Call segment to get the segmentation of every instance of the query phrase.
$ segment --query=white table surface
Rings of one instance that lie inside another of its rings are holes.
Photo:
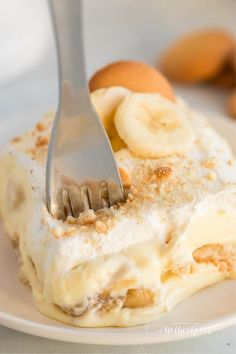
[[[211,335],[204,338],[197,338],[171,343],[152,345],[127,347],[95,346],[66,343],[35,337],[8,329],[0,326],[0,353],[33,353],[105,353],[137,353],[210,354],[236,354],[236,327],[231,328]],[[10,137],[23,132],[21,125],[22,119],[29,121],[29,126],[34,124],[41,117],[43,113],[55,108],[57,99],[57,89],[55,60],[52,48],[45,58],[34,69],[13,81],[0,86],[0,129],[4,129],[10,125],[12,128],[12,135],[7,128],[6,133],[1,145],[8,141]],[[181,94],[197,107],[217,112],[223,113],[225,101],[228,93],[217,89],[211,90],[204,88],[196,88],[187,92],[179,87],[177,92]],[[87,52],[90,57],[89,68],[89,74],[95,66],[95,62],[101,64],[114,58],[119,58],[123,57],[122,53],[127,52],[127,57],[131,58],[142,59],[154,63],[156,60],[154,51],[147,52],[142,46],[131,48],[127,41],[121,53],[118,49],[111,53],[106,58],[102,56],[102,52],[95,48],[98,55],[94,56],[92,50],[91,42],[93,37],[88,29],[87,42],[89,43]],[[224,5],[224,9],[219,9],[222,13],[222,15],[229,24],[230,13]],[[196,1],[191,2],[198,4],[199,11],[204,8],[207,2],[200,0]],[[223,1],[217,0],[214,4],[218,3],[220,5],[230,3],[230,0]],[[211,13],[211,22],[214,23],[214,13]],[[104,40],[110,41],[109,35]],[[149,26],[150,33],[154,31]],[[231,20],[235,17],[232,12]],[[156,1],[149,1],[154,5]],[[103,47],[106,48],[106,42]],[[129,4],[133,3],[129,0]]]

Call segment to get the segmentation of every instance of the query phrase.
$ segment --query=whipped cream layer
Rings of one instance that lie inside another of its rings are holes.
[[[0,212],[5,231],[18,247],[21,260],[21,273],[30,285],[40,310],[50,317],[79,326],[129,326],[153,321],[180,301],[200,289],[223,279],[236,276],[236,163],[227,142],[218,135],[202,115],[189,109],[180,99],[177,104],[187,112],[194,134],[194,142],[192,148],[184,154],[177,154],[162,158],[150,159],[138,158],[126,148],[116,152],[117,164],[130,176],[131,186],[127,202],[119,206],[97,212],[87,211],[77,219],[70,218],[65,222],[51,218],[45,204],[45,171],[47,150],[53,115],[48,115],[34,129],[23,136],[15,138],[2,154],[0,160]]]

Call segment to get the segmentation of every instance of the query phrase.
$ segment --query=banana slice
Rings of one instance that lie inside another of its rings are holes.
[[[127,144],[129,149],[139,156],[146,158],[156,158],[178,153],[182,153],[188,150],[192,145],[194,138],[193,131],[186,112],[176,105],[158,94],[152,93],[134,93],[126,96],[116,111],[114,119],[116,128],[122,140]]]
[[[91,99],[96,111],[102,122],[105,128],[109,138],[114,151],[118,151],[126,146],[119,136],[115,127],[113,119],[114,117],[115,111],[126,95],[130,93],[128,89],[121,87],[112,87],[106,88],[99,89],[90,94]]]

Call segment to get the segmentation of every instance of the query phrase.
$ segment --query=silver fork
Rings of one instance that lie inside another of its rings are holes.
[[[78,217],[81,212],[88,209],[98,210],[124,201],[124,195],[119,173],[110,144],[103,127],[92,106],[88,92],[83,49],[82,20],[82,0],[49,0],[50,7],[56,36],[59,74],[59,103],[50,139],[46,172],[46,196],[48,209],[53,216],[59,219],[65,219],[69,216]]]

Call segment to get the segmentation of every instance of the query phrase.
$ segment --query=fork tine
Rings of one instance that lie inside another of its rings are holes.
[[[85,211],[91,209],[90,201],[89,196],[88,190],[87,186],[83,185],[85,186],[82,186],[80,192],[81,190],[81,198],[83,206],[83,210]]]
[[[102,205],[101,202],[100,193],[100,189],[98,184],[96,183],[92,184],[91,183],[88,187],[88,192],[90,203],[90,205],[91,209],[96,210],[94,211],[101,209]]]
[[[63,189],[62,192],[62,198],[65,214],[65,219],[68,216],[72,216],[72,210],[71,206],[69,193],[67,189]]]
[[[110,206],[114,205],[118,203],[123,203],[124,201],[124,194],[122,194],[120,193],[120,189],[119,185],[116,184],[111,182],[108,182],[107,184],[109,200]]]
[[[108,191],[108,188],[106,183],[104,182],[102,182],[99,187],[100,187],[99,189],[100,197],[102,208],[109,208],[110,206]]]
[[[70,201],[72,212],[73,217],[76,218],[78,217],[80,213],[84,211],[84,206],[82,202],[80,187],[74,185],[70,185],[68,189],[69,189],[69,193]]]

